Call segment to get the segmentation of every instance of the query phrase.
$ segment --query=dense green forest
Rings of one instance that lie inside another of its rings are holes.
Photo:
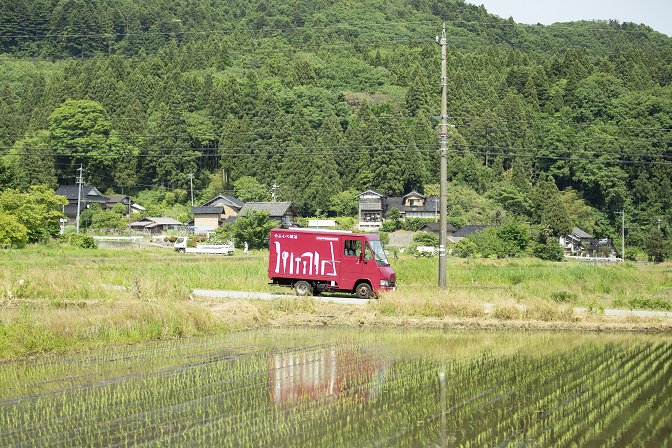
[[[530,223],[569,221],[598,236],[619,237],[621,209],[625,210],[628,243],[644,248],[659,227],[663,237],[672,234],[672,39],[643,25],[613,22],[580,22],[531,27],[491,15],[485,9],[459,1],[395,0],[226,0],[6,0],[0,4],[0,189],[26,189],[33,184],[72,184],[81,163],[86,180],[104,190],[137,194],[150,189],[156,194],[187,189],[193,172],[195,193],[203,198],[217,190],[231,190],[240,178],[268,187],[277,182],[279,199],[293,201],[304,215],[343,213],[342,200],[369,188],[394,196],[414,189],[432,194],[438,181],[439,48],[433,40],[445,21],[449,45],[448,74],[451,125],[449,167],[451,220],[460,223],[497,223],[513,216]]]

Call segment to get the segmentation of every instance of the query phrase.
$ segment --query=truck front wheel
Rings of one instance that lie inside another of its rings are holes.
[[[297,296],[308,296],[313,294],[313,289],[311,284],[306,281],[299,281],[294,284],[295,293],[296,291]]]
[[[372,294],[372,290],[371,286],[367,283],[362,282],[357,285],[355,289],[355,293],[357,297],[357,298],[364,299],[368,299],[370,298]]]

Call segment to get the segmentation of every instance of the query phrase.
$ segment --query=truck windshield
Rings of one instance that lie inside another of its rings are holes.
[[[379,240],[373,240],[369,241],[370,247],[373,252],[378,266],[389,266],[389,263],[386,257],[382,244]]]

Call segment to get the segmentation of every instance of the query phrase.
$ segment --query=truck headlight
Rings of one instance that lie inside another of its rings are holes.
[[[390,284],[389,280],[380,280],[380,286],[382,287],[386,287],[390,286]]]

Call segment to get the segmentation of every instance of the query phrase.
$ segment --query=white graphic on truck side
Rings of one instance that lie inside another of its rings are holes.
[[[297,257],[294,252],[282,251],[280,242],[276,241],[274,243],[276,255],[275,273],[277,274],[304,275],[316,275],[337,276],[333,242],[330,242],[331,260],[326,259],[320,260],[320,255],[317,251],[309,252],[305,252]],[[328,271],[325,269],[328,264],[332,268]],[[282,272],[281,269],[281,258],[282,260]]]

